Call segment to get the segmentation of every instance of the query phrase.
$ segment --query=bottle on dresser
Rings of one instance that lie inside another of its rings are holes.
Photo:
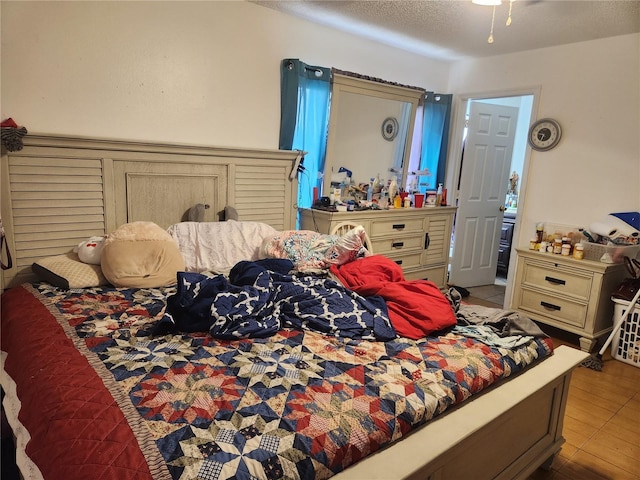
[[[394,200],[397,194],[399,193],[398,188],[397,179],[395,175],[394,175],[391,180],[388,190],[389,198],[390,200]]]
[[[379,203],[378,203],[381,209],[387,209],[389,205],[389,202],[388,189],[386,186],[381,189]]]

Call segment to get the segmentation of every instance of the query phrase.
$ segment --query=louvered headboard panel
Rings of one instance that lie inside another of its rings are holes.
[[[107,233],[123,223],[140,220],[153,221],[165,228],[171,224],[186,220],[189,208],[199,203],[207,204],[204,221],[220,221],[225,205],[236,208],[240,220],[265,222],[280,230],[295,229],[297,181],[289,179],[297,152],[166,144],[158,144],[44,135],[28,135],[24,140],[24,148],[17,152],[2,152],[1,210],[9,247],[13,256],[13,268],[3,271],[2,284],[3,288],[34,279],[30,267],[35,260],[71,251],[79,242],[91,236]]]
[[[253,167],[241,165],[235,168],[232,180],[234,188],[230,192],[230,201],[235,207],[238,212],[239,218],[246,220],[268,223],[278,230],[285,230],[290,228],[282,222],[289,217],[285,207],[294,203],[296,193],[287,188],[289,181],[287,169],[281,166],[267,166]]]

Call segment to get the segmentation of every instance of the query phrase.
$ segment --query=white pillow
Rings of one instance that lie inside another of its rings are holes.
[[[253,261],[260,259],[260,248],[264,239],[274,235],[278,232],[272,227],[264,223],[229,220],[225,222],[183,222],[169,226],[167,230],[177,243],[185,262],[185,271],[196,272],[211,271],[211,272],[227,274],[236,263],[246,260]]]

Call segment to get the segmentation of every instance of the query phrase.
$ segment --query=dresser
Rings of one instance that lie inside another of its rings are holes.
[[[502,224],[500,241],[498,253],[497,272],[500,273],[506,274],[508,270],[510,258],[515,220],[515,214],[505,213]]]
[[[610,298],[611,294],[628,274],[623,264],[608,264],[597,261],[585,260],[576,260],[570,257],[517,248],[517,273],[515,281],[511,307],[520,311],[539,322],[579,335],[581,349],[588,352],[592,350],[597,339],[611,331],[613,324],[613,303]]]
[[[302,229],[315,231],[328,234],[336,224],[347,221],[361,224],[368,233],[372,246],[373,253],[387,256],[401,266],[406,279],[429,279],[441,288],[446,286],[453,217],[456,207],[406,208],[384,210],[371,210],[347,212],[334,212],[312,209],[300,209],[300,223]]]

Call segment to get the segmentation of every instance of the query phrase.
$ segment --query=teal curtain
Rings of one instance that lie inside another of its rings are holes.
[[[285,150],[301,150],[305,152],[303,167],[298,174],[299,183],[297,204],[303,209],[312,206],[314,186],[321,192],[327,140],[330,96],[330,85],[331,69],[308,65],[297,59],[283,59],[281,66],[281,115],[279,148]]]
[[[422,146],[420,160],[420,170],[427,169],[431,172],[431,176],[419,176],[419,182],[422,191],[435,189],[439,183],[444,183],[450,121],[452,100],[452,94],[439,94],[431,92],[426,92],[423,117]]]

